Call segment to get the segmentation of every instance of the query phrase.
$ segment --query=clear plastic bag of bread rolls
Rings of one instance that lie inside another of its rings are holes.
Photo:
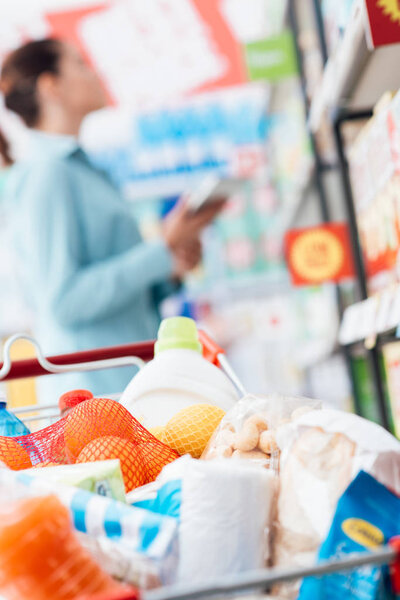
[[[271,394],[266,396],[248,395],[241,399],[224,417],[209,441],[203,453],[201,458],[205,460],[223,459],[248,460],[259,464],[263,467],[279,471],[279,450],[276,440],[276,432],[278,428],[298,418],[306,412],[322,408],[319,401],[298,397],[290,397],[278,394]]]

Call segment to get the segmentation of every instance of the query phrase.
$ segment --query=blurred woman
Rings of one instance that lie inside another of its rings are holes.
[[[28,43],[10,54],[3,64],[0,83],[7,108],[19,115],[32,132],[27,157],[12,167],[6,184],[16,250],[20,260],[22,279],[26,295],[35,312],[34,334],[47,354],[73,351],[127,343],[155,337],[159,321],[159,302],[176,289],[181,278],[198,263],[201,257],[200,232],[219,212],[221,205],[214,205],[193,216],[180,202],[164,221],[161,239],[151,242],[143,242],[127,204],[104,173],[96,170],[76,140],[85,115],[105,106],[106,100],[98,78],[85,62],[76,48],[57,40],[47,39]],[[51,377],[52,401],[57,401],[56,394],[71,387],[88,387],[94,394],[108,394],[122,390],[132,376],[130,368],[87,373],[74,376]]]

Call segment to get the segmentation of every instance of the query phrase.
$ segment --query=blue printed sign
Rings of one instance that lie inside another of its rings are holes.
[[[264,147],[267,131],[267,113],[268,87],[253,84],[215,93],[205,94],[168,108],[136,115],[120,115],[119,119],[126,119],[115,128],[115,115],[110,115],[109,132],[105,115],[102,135],[98,123],[94,131],[89,126],[83,139],[97,166],[111,172],[120,186],[124,188],[131,199],[177,194],[185,190],[194,180],[212,171],[224,176],[233,175],[241,176],[252,175],[264,160]]]

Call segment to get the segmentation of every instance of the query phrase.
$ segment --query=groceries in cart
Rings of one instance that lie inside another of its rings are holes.
[[[161,589],[147,594],[157,600],[206,596],[218,590],[235,591],[258,588],[277,598],[308,600],[329,592],[331,598],[380,598],[379,593],[390,588],[389,570],[381,565],[393,563],[397,551],[387,545],[400,531],[398,504],[400,500],[400,442],[379,426],[349,413],[324,408],[320,401],[273,394],[265,396],[246,394],[235,374],[230,381],[229,362],[222,371],[221,350],[188,319],[176,318],[163,322],[155,349],[156,357],[134,377],[120,399],[94,398],[89,390],[66,391],[59,402],[61,417],[47,428],[19,437],[0,437],[0,509],[26,507],[61,507],[74,533],[76,556],[88,556],[105,579],[116,585],[117,599],[135,590]],[[23,599],[19,586],[7,587],[7,552],[0,559],[0,597]],[[303,576],[334,571],[335,565],[353,575],[308,579]],[[38,541],[20,529],[27,550],[37,548]],[[28,582],[31,563],[27,559],[19,572]],[[80,592],[71,586],[68,598],[78,598]],[[64,572],[62,563],[57,564],[54,580]],[[9,534],[0,522],[0,536]],[[45,588],[38,586],[38,599]],[[56,591],[50,597],[63,599]]]
[[[336,556],[369,550],[373,551],[400,531],[400,498],[365,472],[361,470],[339,499],[330,530],[318,553],[318,560],[328,559]],[[312,600],[340,594],[346,595],[348,591],[353,589],[359,597],[373,600],[385,597],[385,578],[387,578],[387,570],[377,566],[373,566],[350,573],[339,573],[327,578],[309,578],[302,585],[299,600]]]
[[[302,398],[295,398],[283,397],[278,394],[272,394],[267,397],[246,396],[236,403],[235,407],[224,417],[215,432],[211,437],[202,456],[203,460],[210,460],[222,458],[245,459],[259,462],[267,468],[271,466],[271,461],[279,457],[279,450],[276,440],[276,432],[277,428],[298,418],[310,410],[320,408],[320,402]]]
[[[26,471],[27,474],[36,477],[49,480],[54,483],[58,483],[80,488],[93,493],[109,497],[122,502],[126,502],[126,490],[122,473],[120,459],[103,460],[87,463],[77,463],[69,465],[64,465],[39,463],[36,467]]]
[[[165,465],[178,457],[178,453],[161,442],[150,433],[122,406],[115,400],[103,398],[89,398],[76,405],[67,416],[44,429],[28,435],[11,438],[0,438],[0,460],[12,469],[17,470],[33,467],[46,467],[58,464],[76,464],[115,459],[119,460],[124,480],[126,491],[153,481]]]
[[[0,505],[0,588],[3,597],[17,600],[26,597],[36,600],[46,600],[51,599],[65,600],[82,597],[92,597],[100,593],[113,593],[123,586],[100,568],[96,562],[79,542],[73,529],[68,509],[53,495],[15,499],[12,503]]]
[[[121,396],[120,402],[147,428],[164,427],[179,411],[202,403],[219,407],[224,411],[231,409],[239,398],[238,390],[222,370],[203,357],[203,349],[195,322],[191,319],[178,317],[164,320],[160,327],[158,338],[154,348],[155,358],[151,361],[134,377]]]

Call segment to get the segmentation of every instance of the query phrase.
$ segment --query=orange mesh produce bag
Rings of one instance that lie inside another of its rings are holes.
[[[139,423],[124,407],[114,400],[102,398],[94,398],[83,401],[72,409],[69,414],[50,426],[32,434],[13,438],[0,437],[0,461],[12,469],[18,470],[48,462],[62,464],[75,463],[82,451],[86,448],[83,458],[90,461],[104,459],[104,444],[90,444],[100,438],[111,437],[126,441],[126,445],[133,455],[132,445],[136,450],[135,457],[130,459],[128,453],[122,451],[123,445],[113,443],[115,447],[121,447],[120,457],[123,472],[127,463],[132,472],[128,475],[124,472],[124,480],[139,485],[153,481],[164,466],[178,457],[178,453],[158,440]],[[88,443],[92,446],[87,449]],[[126,459],[126,464],[122,463]]]

